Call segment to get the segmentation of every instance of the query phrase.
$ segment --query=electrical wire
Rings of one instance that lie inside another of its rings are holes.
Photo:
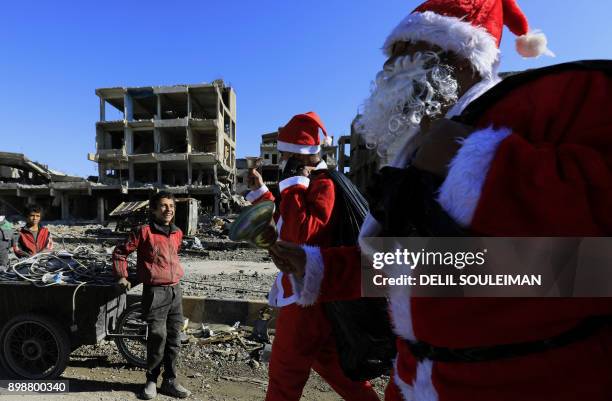
[[[99,252],[80,244],[72,252],[62,251],[40,253],[21,260],[11,266],[7,272],[0,272],[0,281],[27,281],[38,287],[46,287],[56,285],[80,285],[84,283],[88,285],[114,285],[117,281],[113,274],[111,256],[105,252]],[[135,263],[130,261],[128,271],[135,275]]]

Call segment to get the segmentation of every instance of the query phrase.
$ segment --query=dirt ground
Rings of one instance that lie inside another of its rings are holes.
[[[70,392],[61,394],[27,395],[6,395],[0,391],[0,398],[7,401],[14,400],[22,401],[27,400],[54,400],[89,401],[98,400],[102,401],[113,400],[136,400],[144,379],[144,371],[127,367],[123,363],[111,363],[101,354],[98,358],[91,356],[84,358],[73,356],[67,369],[60,379],[69,381]],[[221,376],[208,373],[194,372],[187,368],[179,368],[179,380],[193,393],[188,400],[221,401],[254,401],[263,400],[265,396],[267,377],[267,367],[264,365],[258,369],[240,373],[245,375],[240,377],[238,372],[231,376]],[[336,401],[341,399],[317,374],[313,372],[307,384],[303,395],[301,399],[305,401]],[[169,400],[173,398],[159,394],[156,399],[163,400]],[[381,393],[384,387],[381,380],[376,388]]]
[[[252,401],[264,399],[267,385],[268,364],[260,361],[237,343],[200,345],[192,338],[191,342],[183,346],[179,363],[179,379],[193,393],[190,400],[223,401]],[[182,255],[181,259],[186,271],[183,282],[184,294],[224,299],[265,299],[276,274],[276,270],[265,251],[253,249],[219,249],[215,247],[199,254],[191,252]],[[69,393],[50,395],[9,395],[0,388],[0,399],[5,400],[130,400],[135,399],[144,381],[144,371],[127,365],[112,342],[104,341],[95,346],[83,346],[73,352],[66,370],[60,379],[68,380],[70,389]],[[329,401],[342,399],[313,371],[305,389],[301,400],[316,401]],[[84,236],[85,229],[76,233],[65,226],[55,228],[66,235]],[[383,378],[373,381],[374,388],[382,395],[387,381]],[[90,246],[97,246],[110,252],[109,243],[94,243]],[[90,226],[86,228],[97,234],[98,228]],[[163,400],[171,398],[159,394],[157,399]],[[5,374],[0,369],[0,379],[6,378]],[[137,287],[131,291],[137,293],[141,290]]]

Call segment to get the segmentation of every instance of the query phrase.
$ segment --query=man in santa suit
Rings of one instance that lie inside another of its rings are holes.
[[[346,377],[341,369],[332,330],[322,305],[316,303],[306,307],[296,304],[297,296],[293,291],[293,275],[280,272],[269,295],[269,304],[280,308],[276,325],[269,370],[269,382],[266,400],[282,401],[299,400],[312,368],[344,399],[351,400],[376,401],[378,397],[368,381],[355,382]],[[320,157],[319,128],[323,133],[328,144],[329,138],[319,116],[314,111],[294,116],[279,132],[277,146],[281,154],[281,167],[284,178],[279,183],[281,198],[277,229],[281,240],[297,244],[305,244],[321,247],[327,247],[333,244],[334,226],[339,223],[334,213],[335,195],[334,183],[327,173],[327,165]],[[265,200],[274,201],[274,197],[264,184],[261,175],[255,170],[250,170],[251,191],[246,198],[254,204]]]
[[[544,35],[529,31],[528,22],[514,0],[430,0],[418,7],[393,30],[383,47],[389,59],[377,77],[371,97],[366,102],[360,125],[367,143],[384,155],[400,144],[401,149],[388,170],[376,179],[377,190],[360,234],[361,248],[321,248],[278,242],[271,252],[280,270],[293,273],[299,305],[355,298],[361,296],[361,251],[367,254],[365,237],[406,237],[415,228],[439,236],[610,236],[612,232],[612,141],[610,116],[600,111],[612,108],[612,67],[582,63],[561,65],[506,79],[494,87],[502,28],[505,24],[517,37],[517,50],[526,57],[549,53]],[[409,286],[396,286],[389,290],[389,307],[397,340],[398,353],[385,399],[413,401],[563,401],[612,399],[612,303],[610,299],[456,298],[412,298]],[[429,192],[432,200],[426,210],[410,196]],[[448,119],[460,115],[469,127]],[[422,183],[440,181],[433,189]]]

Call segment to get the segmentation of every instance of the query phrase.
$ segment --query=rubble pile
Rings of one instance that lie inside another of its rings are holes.
[[[199,231],[198,232],[199,236],[206,238],[228,239],[229,227],[234,220],[236,216],[228,216],[220,217],[208,215],[205,215],[200,218],[200,221],[198,227]]]
[[[194,272],[188,270],[181,282],[184,295],[203,296],[203,297],[221,299],[237,299],[266,300],[269,291],[275,279],[275,272],[271,271],[268,275],[256,272],[247,275],[243,272],[233,273],[205,274]]]
[[[272,334],[269,342],[252,341],[252,329],[248,327],[222,325],[204,324],[198,328],[188,329],[188,342],[183,343],[177,365],[181,376],[188,378],[191,390],[202,391],[209,397],[204,399],[213,399],[208,393],[214,394],[216,388],[226,382],[233,382],[240,385],[246,383],[257,386],[264,392],[267,387],[269,363],[271,351]],[[136,371],[144,373],[142,369],[129,366],[118,352],[113,342],[105,340],[95,346],[82,346],[72,353],[71,360],[82,364],[90,360],[91,376],[95,375],[95,370],[112,368],[115,375],[125,370]],[[331,392],[331,388],[313,371],[309,381],[310,388],[322,392]],[[370,381],[378,394],[383,394],[389,377],[384,376]],[[212,332],[213,336],[205,337],[206,327]]]

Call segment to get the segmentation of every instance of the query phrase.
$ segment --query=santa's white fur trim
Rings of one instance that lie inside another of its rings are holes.
[[[420,401],[438,401],[438,394],[434,387],[432,379],[432,375],[433,361],[426,359],[419,362],[418,361],[416,378],[413,384],[414,399]]]
[[[298,297],[297,301],[298,305],[307,306],[313,305],[319,297],[321,283],[324,275],[324,265],[322,255],[318,247],[304,245],[303,248],[306,254],[306,259],[305,274],[303,280],[293,279],[292,281],[293,289]]]
[[[279,182],[279,189],[281,193],[286,189],[292,186],[296,185],[300,185],[306,188],[308,188],[309,184],[309,178],[304,176],[294,176],[285,179]]]
[[[407,16],[392,32],[385,41],[383,48],[386,55],[390,57],[393,44],[397,42],[411,42],[424,41],[438,46],[446,51],[451,51],[469,60],[476,71],[484,78],[490,78],[493,73],[494,65],[499,57],[499,51],[496,39],[484,28],[475,26],[456,17],[445,16],[429,11],[421,12],[415,12]]]
[[[402,395],[405,401],[415,401],[414,395],[414,391],[413,387],[404,381],[400,376],[398,372],[397,365],[397,357],[394,361],[394,384],[399,388]]]
[[[320,145],[302,145],[290,143],[282,141],[277,141],[277,150],[284,152],[288,152],[300,154],[316,154],[320,152]]]
[[[546,35],[539,30],[529,31],[528,33],[517,37],[516,42],[516,51],[522,56],[527,58],[538,57],[542,55],[546,55],[551,57],[555,57],[555,55],[547,46],[548,43]]]
[[[272,286],[271,290],[268,296],[268,302],[270,306],[277,307],[283,307],[295,303],[297,300],[297,296],[294,289],[292,295],[288,297],[285,297],[284,289],[282,283],[283,273],[279,272],[275,281]],[[289,274],[290,281],[292,285],[292,289],[295,288],[293,284],[292,276],[293,275]]]
[[[268,188],[265,184],[263,186],[255,190],[249,192],[246,196],[246,200],[250,202],[254,202],[270,190]]]
[[[433,361],[426,359],[417,363],[417,368],[416,377],[413,383],[409,384],[401,378],[398,370],[397,357],[394,361],[394,382],[400,390],[405,401],[436,401],[440,400],[433,384],[432,377]]]
[[[410,291],[400,286],[395,286],[389,290],[389,308],[394,331],[398,336],[406,340],[415,341],[416,339],[413,327],[412,320]],[[386,276],[390,276],[387,273]]]
[[[497,130],[491,127],[472,133],[469,137],[462,141],[462,145],[457,154],[450,164],[448,174],[440,189],[438,201],[444,209],[455,221],[464,226],[468,226],[471,222],[480,198],[481,192],[492,161],[499,145],[511,133],[510,129],[504,128]]]

